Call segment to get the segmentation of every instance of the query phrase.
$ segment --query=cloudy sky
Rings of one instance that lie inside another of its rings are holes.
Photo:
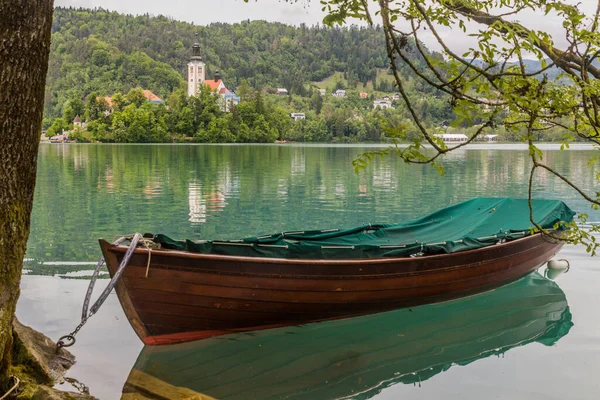
[[[323,15],[318,0],[305,1],[301,0],[296,3],[287,3],[283,0],[250,0],[247,4],[242,0],[172,0],[168,1],[160,0],[55,0],[55,5],[60,6],[86,7],[90,8],[97,7],[133,14],[139,14],[148,13],[156,15],[162,14],[181,20],[201,25],[205,25],[214,22],[236,22],[246,19],[260,19],[272,21],[277,21],[289,24],[299,24],[303,22],[312,25],[322,21]]]
[[[200,25],[204,25],[214,22],[236,22],[247,19],[254,20],[258,19],[293,24],[305,23],[309,25],[320,23],[324,17],[319,0],[299,0],[288,4],[285,0],[250,0],[247,4],[242,0],[84,0],[55,0],[55,5],[92,8],[98,7],[130,14],[141,14],[148,13],[156,15],[163,14],[184,21]],[[529,28],[544,30],[551,33],[559,47],[565,47],[564,32],[561,26],[561,19],[553,16],[537,15],[533,13],[520,14],[517,19],[524,22]],[[457,29],[441,29],[439,33],[459,52],[465,52],[469,47],[477,45],[471,39],[460,34]],[[570,3],[580,3],[580,8],[590,15],[594,12],[597,2],[593,0],[566,0]],[[440,50],[431,36],[424,35],[420,37],[431,49]]]

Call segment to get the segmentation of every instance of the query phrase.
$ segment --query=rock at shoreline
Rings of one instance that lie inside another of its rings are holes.
[[[95,398],[87,394],[64,392],[51,388],[55,383],[64,381],[66,372],[75,364],[75,356],[62,347],[57,353],[55,343],[45,335],[27,326],[22,325],[15,317],[13,323],[14,340],[13,345],[13,374],[21,380],[18,398],[29,398],[39,400],[64,400],[68,399],[89,400]]]
[[[15,334],[13,349],[13,361],[16,365],[20,365],[24,366],[29,374],[36,378],[39,383],[46,384],[51,384],[62,381],[66,373],[75,363],[75,356],[63,348],[56,352],[56,345],[51,339],[27,326],[23,325],[14,317],[13,326]]]

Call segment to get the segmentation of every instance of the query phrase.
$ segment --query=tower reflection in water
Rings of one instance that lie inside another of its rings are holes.
[[[334,399],[339,398],[370,399],[385,388],[396,384],[422,382],[449,369],[453,365],[466,365],[483,358],[504,353],[512,348],[536,342],[551,346],[568,333],[573,324],[565,295],[558,285],[535,272],[514,283],[483,294],[448,302],[349,319],[226,336],[172,346],[144,347],[123,389],[123,399],[155,398],[180,399],[199,394],[218,399]]]

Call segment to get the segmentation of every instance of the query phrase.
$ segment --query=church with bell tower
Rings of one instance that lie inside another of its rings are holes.
[[[196,39],[192,49],[192,56],[188,65],[188,96],[195,96],[197,93],[201,85],[205,84],[205,70],[206,66],[201,57],[200,52],[200,46],[198,38],[198,34],[196,32]]]
[[[215,71],[213,79],[206,79],[206,66],[200,54],[200,45],[197,32],[196,37],[192,50],[192,55],[188,64],[188,96],[196,96],[203,85],[207,86],[213,92],[217,93],[220,97],[220,106],[223,111],[227,112],[231,111],[233,106],[237,105],[240,101],[240,97],[233,92],[227,89],[218,71]]]

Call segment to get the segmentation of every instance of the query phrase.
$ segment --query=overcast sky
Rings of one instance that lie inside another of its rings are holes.
[[[297,25],[304,22],[309,25],[320,23],[324,17],[319,0],[299,0],[295,3],[288,3],[283,0],[250,0],[248,4],[241,0],[90,0],[55,0],[55,5],[93,8],[98,7],[130,14],[141,14],[148,13],[156,15],[161,14],[199,25],[204,25],[214,22],[237,22],[247,19],[255,20],[259,19]],[[559,47],[564,48],[566,44],[560,18],[551,16],[537,15],[531,13],[519,15],[518,19],[524,22],[529,28],[547,31],[551,33]],[[472,46],[477,46],[470,39],[460,34],[457,29],[440,29],[441,34],[454,48],[457,52],[462,53]],[[595,0],[566,0],[571,3],[580,3],[580,8],[590,15],[594,12],[597,4]],[[440,50],[431,36],[424,35],[420,37],[431,49]]]
[[[250,0],[247,4],[242,0],[106,0],[55,0],[55,5],[93,8],[100,7],[125,13],[136,14],[150,13],[156,15],[162,14],[181,20],[201,25],[205,25],[214,22],[237,22],[247,19],[254,20],[258,19],[281,22],[289,24],[299,24],[304,22],[310,25],[322,22],[323,14],[318,0],[311,0],[310,5],[304,6],[307,2],[303,0],[291,4],[281,0]]]

